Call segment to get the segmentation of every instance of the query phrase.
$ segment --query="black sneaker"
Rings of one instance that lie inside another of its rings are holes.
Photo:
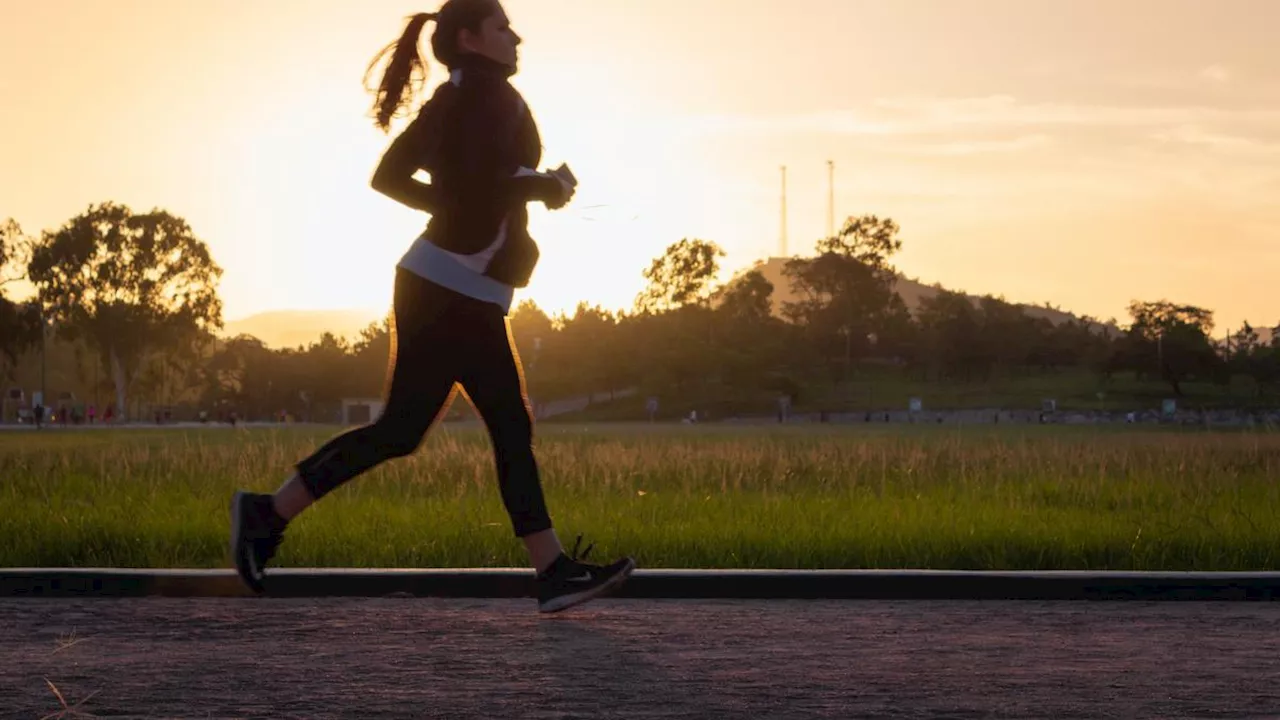
[[[237,572],[246,585],[257,594],[264,591],[263,580],[265,568],[282,541],[285,521],[274,512],[271,495],[259,494],[240,491],[235,493],[231,505],[231,549]]]
[[[620,586],[636,567],[634,559],[625,557],[607,566],[594,565],[584,562],[594,544],[590,545],[579,557],[578,550],[582,537],[578,536],[571,556],[562,553],[552,565],[536,577],[539,611],[545,613],[558,612],[600,596]]]

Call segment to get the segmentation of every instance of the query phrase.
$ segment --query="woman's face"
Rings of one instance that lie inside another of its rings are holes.
[[[503,8],[498,4],[496,11],[483,21],[478,32],[474,33],[466,29],[460,30],[459,47],[465,52],[471,52],[485,57],[504,65],[515,67],[518,61],[517,47],[522,41],[512,28]]]

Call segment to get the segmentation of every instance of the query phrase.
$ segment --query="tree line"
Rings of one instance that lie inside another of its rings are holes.
[[[787,301],[775,300],[775,288],[757,266],[718,282],[724,251],[714,242],[687,238],[671,245],[642,272],[646,285],[629,311],[613,311],[583,302],[572,312],[551,316],[526,299],[510,315],[511,330],[524,364],[530,396],[536,402],[627,391],[629,397],[660,397],[673,413],[690,397],[723,413],[770,412],[780,395],[801,403],[848,383],[867,367],[923,382],[976,383],[998,378],[1088,371],[1103,381],[1119,374],[1162,383],[1176,397],[1189,382],[1241,385],[1260,398],[1280,391],[1280,339],[1265,342],[1247,325],[1224,342],[1215,341],[1213,311],[1165,300],[1132,302],[1126,326],[1083,317],[1055,323],[997,297],[973,297],[943,290],[911,310],[893,289],[898,273],[891,260],[903,245],[894,220],[866,215],[850,218],[835,236],[818,240],[812,256],[786,261]],[[13,219],[0,225],[0,375],[12,383],[23,367],[56,365],[60,396],[82,404],[95,396],[124,416],[148,415],[156,407],[174,408],[180,417],[234,413],[243,418],[335,419],[343,398],[381,397],[393,338],[391,318],[370,325],[351,341],[327,333],[305,347],[276,349],[251,336],[221,338],[222,307],[216,286],[222,270],[185,220],[161,209],[138,214],[118,203],[93,205],[58,228],[27,236]],[[4,294],[24,279],[35,295],[19,302]]]

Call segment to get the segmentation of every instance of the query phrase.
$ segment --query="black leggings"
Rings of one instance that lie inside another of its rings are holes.
[[[494,449],[501,495],[518,538],[551,528],[532,447],[532,422],[525,396],[522,371],[502,310],[497,305],[463,296],[402,269],[397,269],[394,294],[394,327],[389,388],[384,411],[374,423],[338,435],[297,466],[299,475],[316,499],[388,459],[411,455],[448,405],[459,382],[486,424]]]

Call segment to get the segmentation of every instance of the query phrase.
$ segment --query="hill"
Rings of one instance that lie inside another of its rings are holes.
[[[271,348],[289,348],[308,345],[315,342],[326,332],[352,340],[358,337],[360,331],[370,323],[380,321],[381,317],[378,313],[365,310],[283,310],[258,313],[238,320],[227,321],[221,336],[230,338],[242,334],[248,334],[258,338]]]
[[[793,258],[772,257],[756,264],[752,269],[757,269],[774,287],[773,298],[773,312],[780,317],[785,303],[797,301],[798,296],[792,292],[790,279],[784,274],[786,263]],[[938,285],[930,285],[898,275],[894,288],[910,312],[916,313],[924,300],[936,297],[942,288]],[[1055,325],[1079,318],[1074,314],[1054,308],[1007,301],[1023,310],[1028,316],[1047,319]],[[1094,323],[1094,329],[1108,329],[1113,332],[1118,332],[1117,328],[1099,323]],[[975,305],[980,300],[980,296],[964,293]]]

